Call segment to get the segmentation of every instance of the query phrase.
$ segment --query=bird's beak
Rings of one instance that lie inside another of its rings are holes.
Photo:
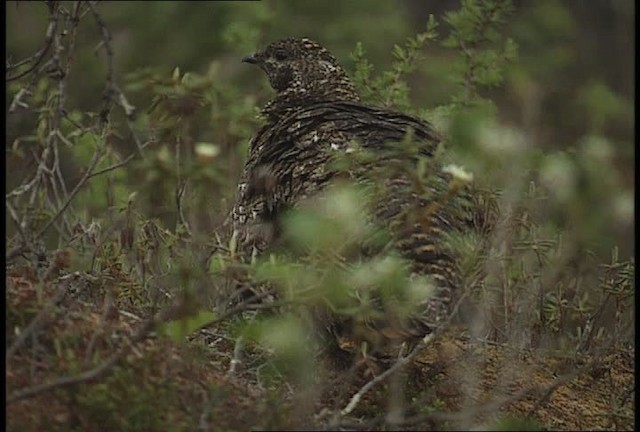
[[[250,55],[248,55],[242,58],[242,62],[244,62],[252,64],[256,64],[259,62],[254,53]]]

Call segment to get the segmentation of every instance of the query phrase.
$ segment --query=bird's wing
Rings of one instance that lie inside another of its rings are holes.
[[[411,140],[419,143],[419,156],[430,158],[441,140],[430,124],[409,115],[352,102],[331,102],[314,104],[263,128],[251,142],[249,154],[238,190],[238,197],[232,213],[235,225],[268,227],[267,243],[278,228],[278,215],[321,190],[338,175],[331,161],[338,154],[348,153],[355,143],[379,155],[378,172],[383,175],[382,182],[386,191],[375,203],[374,215],[395,234],[398,248],[415,263],[415,271],[432,274],[452,282],[455,274],[449,252],[444,245],[444,235],[462,223],[454,210],[460,209],[434,201],[446,193],[449,182],[447,177],[438,173],[429,181],[427,197],[414,189],[405,160],[397,159],[400,171],[387,169],[394,161],[388,158],[386,150],[400,147],[408,132],[413,135]],[[366,172],[353,175],[357,181],[366,180]]]

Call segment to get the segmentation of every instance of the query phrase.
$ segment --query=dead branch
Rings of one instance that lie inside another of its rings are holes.
[[[397,361],[388,369],[365,384],[357,393],[353,395],[349,402],[340,412],[340,416],[345,416],[351,413],[355,409],[362,397],[366,393],[377,384],[383,381],[397,371],[408,364],[415,356],[419,352],[431,342],[434,337],[434,333],[433,333],[426,336],[409,355],[401,358]]]
[[[465,293],[456,303],[450,314],[445,321],[430,334],[426,336],[419,342],[409,354],[404,357],[399,358],[391,367],[365,384],[357,393],[353,395],[348,404],[342,409],[334,420],[335,424],[339,424],[340,418],[349,414],[355,409],[362,397],[366,393],[377,384],[383,381],[394,373],[398,371],[411,362],[416,355],[432,342],[435,338],[443,333],[448,329],[451,322],[457,314],[460,307],[467,297]]]
[[[502,408],[531,395],[540,395],[539,399],[529,411],[525,417],[526,419],[530,419],[540,407],[544,405],[558,388],[572,381],[581,375],[595,369],[603,358],[599,357],[593,359],[587,364],[557,378],[551,383],[545,386],[536,385],[525,388],[509,396],[502,397],[484,404],[459,412],[438,412],[426,413],[407,418],[399,422],[394,422],[393,426],[397,427],[418,425],[427,421],[454,422],[467,421],[481,415],[498,411]],[[385,423],[386,415],[381,415],[365,423],[357,423],[351,420],[345,419],[336,424],[337,426],[359,430],[366,430],[381,424]]]
[[[35,237],[35,239],[41,238],[52,225],[68,207],[73,199],[84,185],[87,183],[90,175],[100,161],[105,151],[104,147],[100,147],[94,154],[90,164],[80,181],[76,185],[63,204],[48,222],[38,233]]]
[[[29,240],[27,235],[24,229],[26,228],[24,221],[20,221],[18,216],[15,210],[12,205],[8,202],[6,202],[6,207],[9,212],[9,214],[17,229],[19,234],[22,239],[22,244],[28,244]]]
[[[7,67],[7,72],[10,70],[15,69],[29,63],[33,64],[24,71],[12,76],[7,76],[6,80],[7,82],[16,80],[21,78],[36,70],[52,46],[53,38],[58,26],[58,9],[55,1],[48,2],[49,12],[49,24],[46,31],[44,46],[37,52],[31,56],[17,63]]]
[[[243,337],[239,336],[235,343],[233,354],[233,358],[231,359],[229,368],[227,372],[227,376],[231,376],[235,374],[236,369],[237,365],[242,362],[240,359],[243,347]]]
[[[89,179],[103,174],[123,167],[127,165],[138,153],[132,153],[123,160],[110,166],[94,172],[89,175]],[[143,149],[150,145],[156,142],[155,140],[150,140],[141,145],[140,148]]]
[[[125,96],[117,85],[115,77],[115,72],[113,60],[114,54],[112,46],[112,36],[106,24],[91,2],[87,2],[101,34],[102,40],[100,47],[104,47],[107,60],[107,82],[105,90],[103,94],[103,107],[100,113],[100,118],[105,122],[107,121],[112,103],[114,102],[122,107],[128,119],[133,118],[135,111],[135,107],[129,103]]]

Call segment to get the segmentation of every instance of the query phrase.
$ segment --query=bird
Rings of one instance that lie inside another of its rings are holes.
[[[263,49],[242,58],[242,62],[256,66],[263,71],[276,95],[260,110],[265,123],[250,141],[247,158],[238,183],[235,202],[229,216],[229,221],[241,253],[248,257],[260,256],[278,241],[282,234],[282,216],[325,190],[343,176],[331,162],[342,155],[363,150],[379,155],[378,167],[389,165],[388,150],[402,146],[409,134],[411,141],[419,143],[419,155],[408,155],[408,159],[424,158],[433,159],[443,140],[431,124],[415,116],[362,102],[354,84],[333,54],[317,42],[307,38],[286,38],[272,42]],[[411,186],[413,180],[399,169],[385,179],[385,196],[377,201],[372,212],[375,220],[390,230],[393,235],[395,247],[411,264],[411,271],[416,274],[430,276],[436,285],[436,291],[421,308],[419,314],[399,321],[391,317],[366,323],[366,331],[348,319],[328,318],[330,332],[339,338],[348,335],[363,339],[376,350],[397,340],[415,342],[432,331],[449,316],[460,285],[456,256],[445,240],[451,233],[468,231],[475,223],[471,200],[466,198],[467,192],[451,194],[452,175],[437,167],[431,167],[434,171],[428,184],[434,196],[447,196],[446,201],[421,197]],[[357,181],[364,181],[371,169],[369,165],[351,175]],[[407,214],[419,214],[419,218],[408,218]]]

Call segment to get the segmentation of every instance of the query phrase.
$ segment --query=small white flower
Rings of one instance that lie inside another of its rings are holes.
[[[473,173],[467,171],[462,167],[454,164],[450,164],[443,167],[442,171],[451,175],[455,179],[460,180],[464,182],[469,183],[473,181]]]
[[[220,149],[217,145],[209,143],[200,142],[195,145],[195,151],[198,157],[205,159],[212,159],[216,157],[220,153]]]

